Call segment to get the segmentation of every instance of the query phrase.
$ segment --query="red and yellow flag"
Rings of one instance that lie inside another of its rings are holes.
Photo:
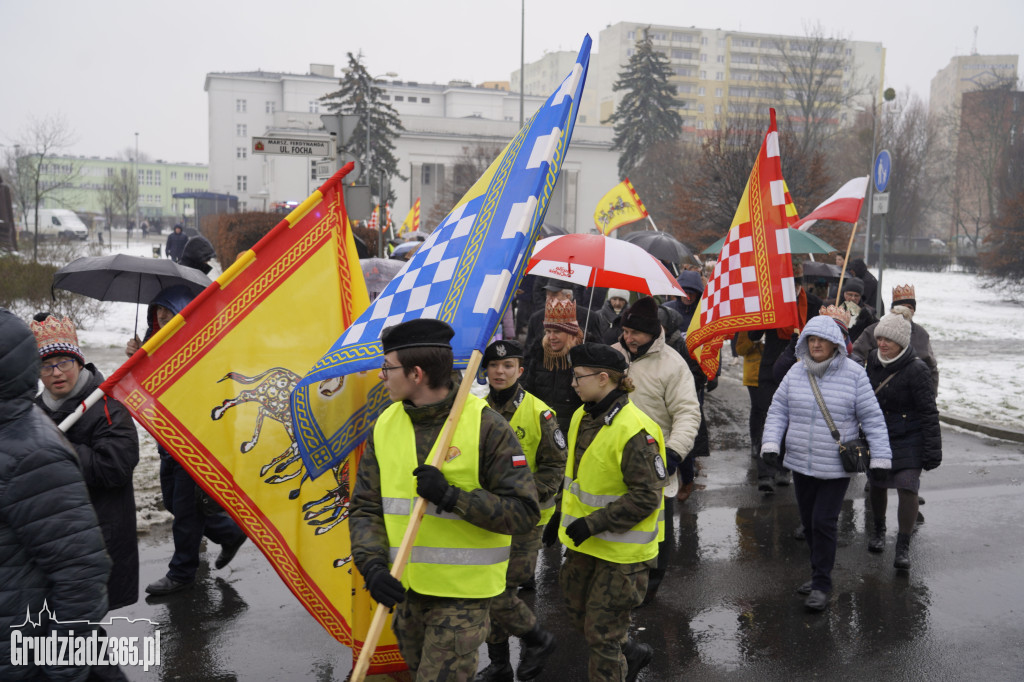
[[[233,517],[264,554],[299,601],[335,639],[356,649],[365,636],[359,629],[369,602],[358,572],[352,569],[347,522],[349,497],[359,452],[312,481],[295,446],[289,400],[293,388],[329,345],[370,303],[343,201],[341,180],[351,163],[309,197],[154,336],[101,387],[125,405],[132,414]],[[367,394],[378,382],[374,373],[366,372],[319,384],[312,410],[340,423],[367,402]],[[383,672],[405,668],[389,629],[374,657],[374,671]]]
[[[687,332],[686,343],[691,356],[699,362],[709,379],[718,372],[720,351],[723,341],[739,331],[778,328],[792,329],[798,325],[797,294],[793,277],[788,226],[798,219],[782,175],[775,110],[771,109],[770,126],[760,149],[721,252]]]
[[[644,218],[648,216],[648,212],[628,178],[611,189],[598,203],[594,216],[595,224],[599,232],[608,235],[617,228]]]
[[[403,222],[401,228],[398,233],[400,235],[418,230],[420,226],[420,207],[421,201],[419,196],[415,201],[409,212]]]

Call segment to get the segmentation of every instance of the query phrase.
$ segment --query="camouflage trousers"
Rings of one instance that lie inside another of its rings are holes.
[[[583,634],[589,648],[588,679],[592,682],[603,681],[616,682],[624,680],[627,668],[622,646],[626,643],[631,610],[641,604],[647,589],[649,569],[647,563],[618,564],[568,549],[559,576],[559,584],[566,603],[570,621],[575,629]]]
[[[484,642],[490,629],[489,608],[490,599],[469,599],[427,596],[411,591],[406,592],[406,599],[395,607],[393,626],[400,652],[418,682],[447,680],[460,682],[472,680],[476,673],[478,662],[478,649]]]
[[[488,643],[501,643],[507,641],[510,635],[520,636],[532,630],[536,623],[536,618],[529,606],[518,597],[518,587],[534,576],[544,526],[537,526],[528,533],[513,536],[507,573],[505,591],[491,600],[490,615],[492,626],[491,632],[487,639]]]

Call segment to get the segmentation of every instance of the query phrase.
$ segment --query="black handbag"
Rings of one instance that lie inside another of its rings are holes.
[[[870,461],[870,451],[868,443],[862,436],[848,441],[842,442],[838,431],[825,404],[814,375],[808,372],[808,377],[817,403],[837,445],[843,469],[848,473],[859,473],[867,471]]]

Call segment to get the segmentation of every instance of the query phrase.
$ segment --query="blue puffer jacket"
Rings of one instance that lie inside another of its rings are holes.
[[[842,333],[831,317],[819,316],[808,321],[797,343],[796,356],[800,361],[789,370],[776,392],[765,423],[762,440],[762,452],[779,452],[784,437],[786,448],[784,465],[792,471],[822,479],[831,479],[850,476],[842,467],[836,444],[815,399],[803,359],[809,357],[808,337],[813,335],[837,343],[837,352],[823,377],[818,380],[819,388],[843,442],[858,437],[858,423],[863,430],[871,450],[870,468],[890,469],[892,458],[885,420],[863,367],[847,357]]]

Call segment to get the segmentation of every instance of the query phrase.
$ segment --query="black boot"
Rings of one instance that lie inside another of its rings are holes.
[[[897,540],[895,550],[894,567],[903,570],[908,570],[911,566],[911,562],[909,554],[909,550],[911,535],[901,533],[897,535]]]
[[[628,639],[622,648],[627,664],[627,672],[625,678],[625,682],[635,682],[635,681],[640,670],[647,666],[653,658],[653,650],[649,645],[636,642]]]
[[[556,648],[556,640],[553,634],[535,625],[533,629],[521,636],[524,645],[516,674],[520,680],[531,680],[539,676],[543,669],[547,659]]]
[[[487,647],[490,664],[475,675],[474,682],[514,682],[514,673],[510,661],[510,644],[506,642],[494,644],[488,643]]]
[[[874,526],[874,531],[869,539],[868,546],[868,551],[875,553],[880,553],[884,551],[886,539],[886,527],[884,523],[880,524],[876,522]]]

